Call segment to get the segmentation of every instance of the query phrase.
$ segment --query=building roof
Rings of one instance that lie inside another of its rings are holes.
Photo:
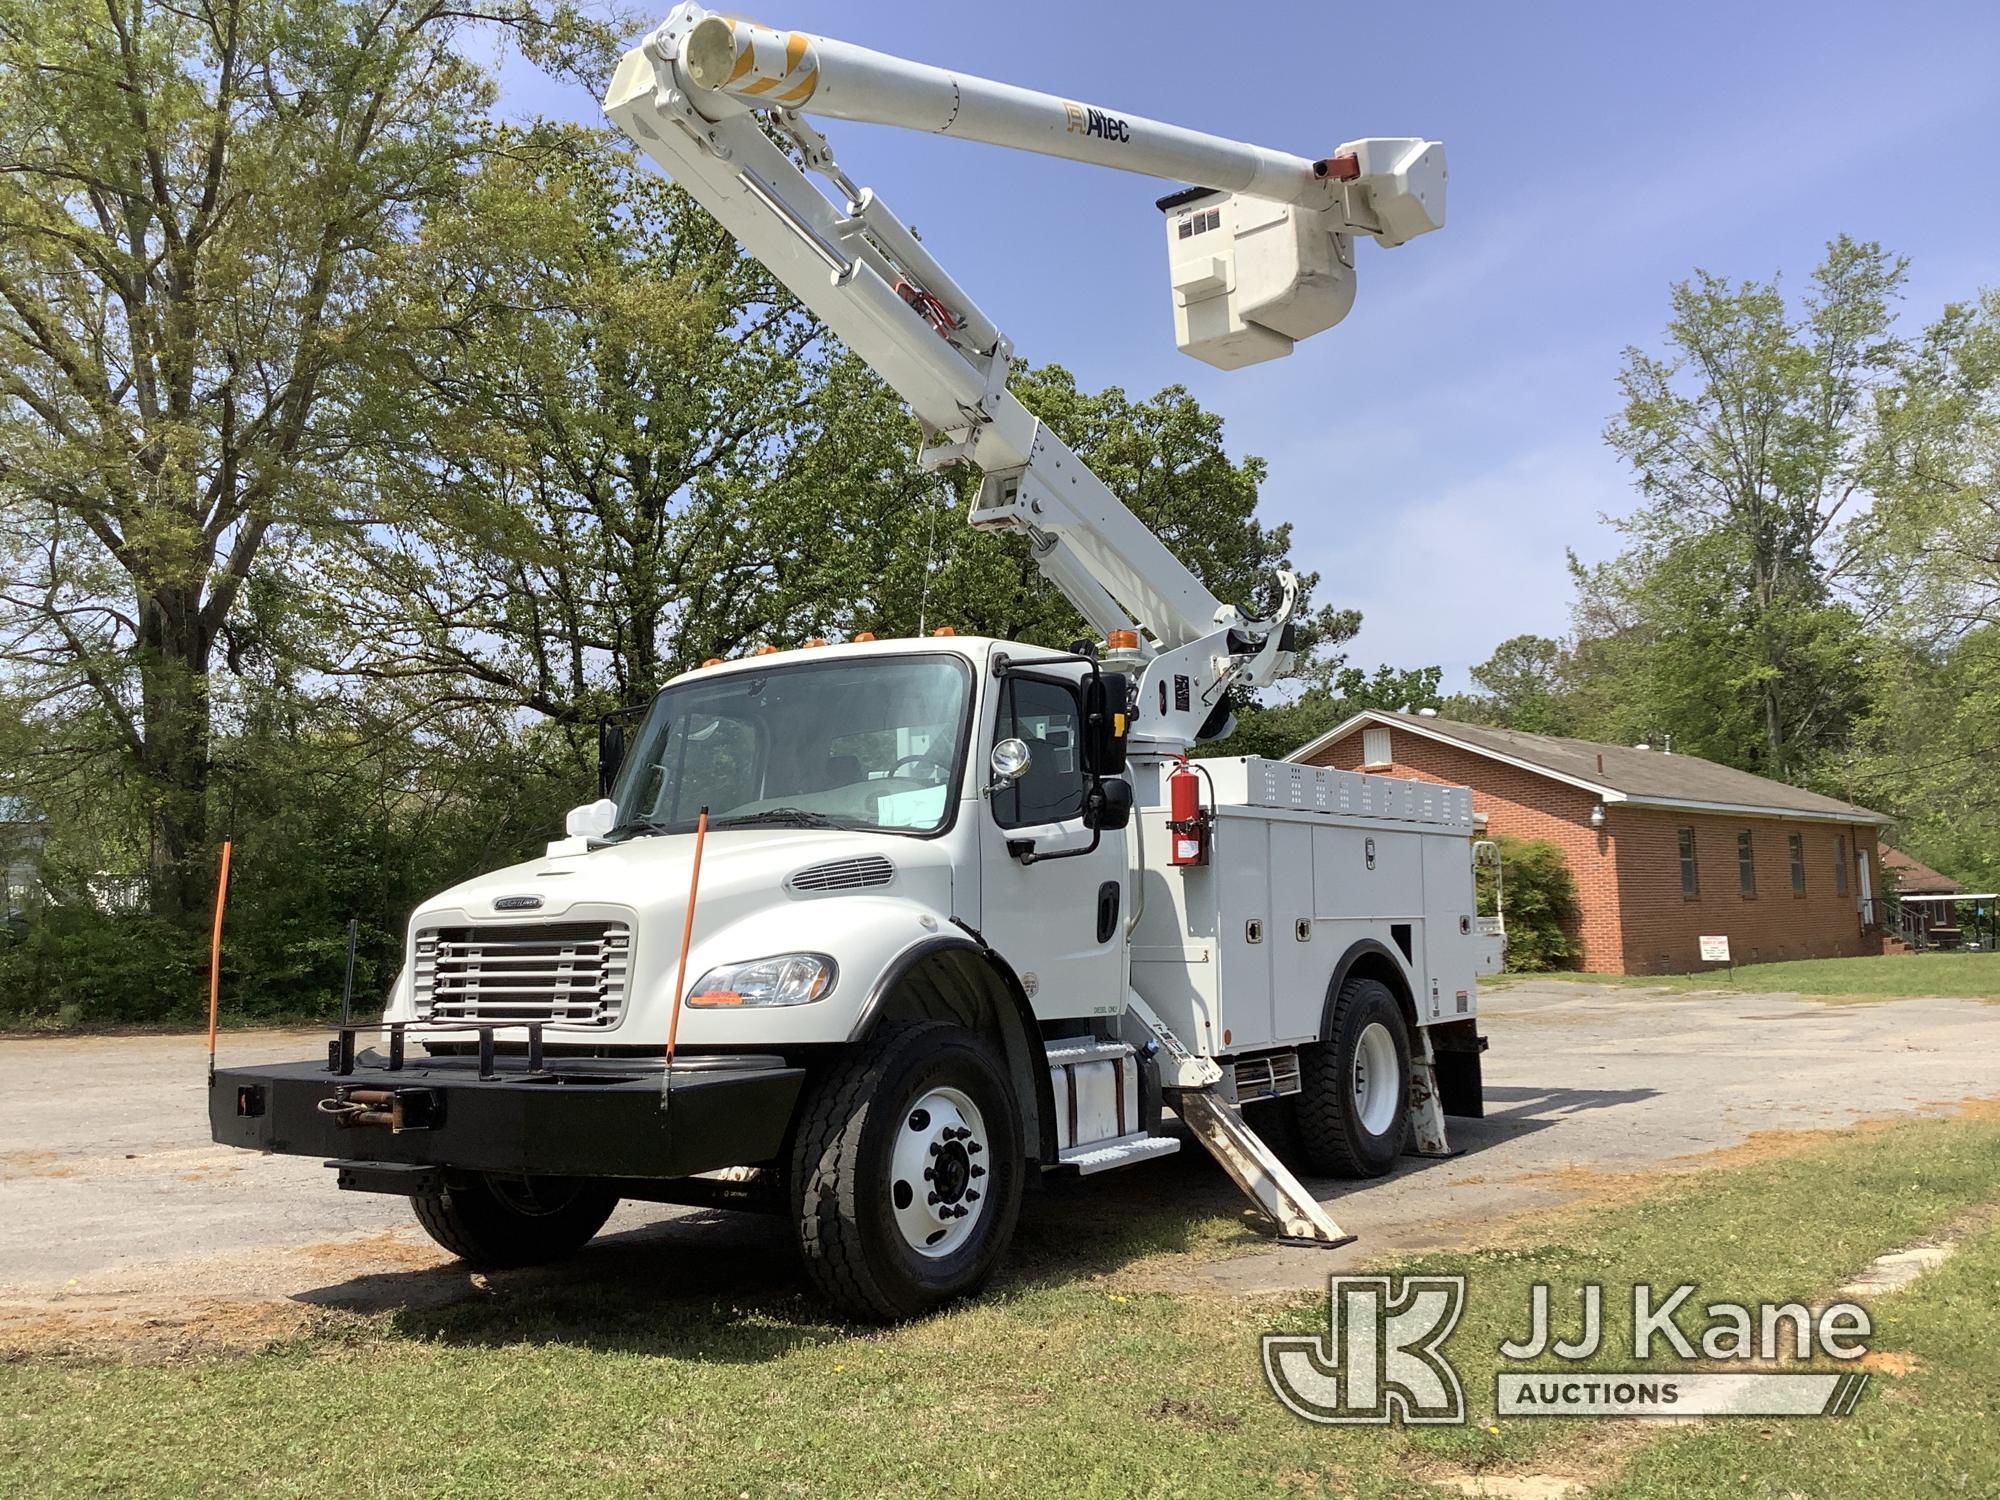
[[[1358,713],[1287,757],[1300,762],[1368,724],[1382,724],[1423,736],[1590,791],[1605,803],[1882,825],[1893,820],[1865,808],[1689,755],[1529,733],[1426,716],[1370,710]]]
[[[1965,892],[1964,886],[1890,845],[1884,844],[1880,846],[1879,863],[1883,870],[1894,877],[1898,894],[1955,895]]]

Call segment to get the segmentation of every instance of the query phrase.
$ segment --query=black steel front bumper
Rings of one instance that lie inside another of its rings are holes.
[[[655,1059],[511,1058],[434,1057],[391,1068],[370,1053],[354,1059],[350,1044],[344,1059],[336,1046],[332,1060],[218,1069],[211,1081],[209,1104],[212,1138],[219,1143],[267,1152],[333,1158],[346,1164],[377,1163],[535,1176],[669,1179],[772,1160],[781,1151],[805,1071],[774,1056],[711,1056],[677,1059],[671,1067]]]

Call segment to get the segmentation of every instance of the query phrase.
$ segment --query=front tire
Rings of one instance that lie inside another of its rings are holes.
[[[480,1175],[447,1185],[438,1195],[412,1197],[412,1208],[419,1223],[439,1245],[475,1267],[502,1268],[536,1265],[562,1259],[576,1252],[596,1234],[620,1201],[614,1193],[585,1181],[551,1178],[510,1178]]]
[[[848,1315],[877,1322],[911,1318],[980,1289],[995,1272],[1012,1236],[1019,1211],[1025,1169],[1021,1119],[1013,1090],[991,1046],[976,1032],[939,1022],[886,1022],[813,1085],[801,1111],[791,1167],[799,1245],[809,1278],[828,1300]]]
[[[1411,1069],[1410,1040],[1400,1005],[1386,984],[1371,978],[1350,978],[1342,987],[1334,1003],[1330,1041],[1301,1048],[1301,1091],[1294,1103],[1293,1122],[1300,1154],[1312,1170],[1330,1175],[1364,1178],[1386,1175],[1406,1146],[1409,1129],[1407,1107]]]

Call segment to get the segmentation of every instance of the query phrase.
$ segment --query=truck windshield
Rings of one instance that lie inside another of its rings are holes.
[[[613,790],[619,818],[610,838],[689,831],[705,806],[713,826],[828,826],[921,834],[939,830],[948,820],[966,740],[970,675],[964,660],[952,655],[924,654],[784,665],[764,672],[740,671],[674,684],[659,696],[642,725]]]

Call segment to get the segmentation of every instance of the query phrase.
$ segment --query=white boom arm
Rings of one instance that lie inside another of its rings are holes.
[[[622,61],[604,103],[614,121],[908,402],[927,430],[926,467],[969,461],[984,474],[969,520],[976,527],[1025,533],[1039,566],[1099,634],[1142,628],[1145,665],[1133,738],[1166,751],[1224,731],[1223,695],[1231,686],[1259,687],[1290,666],[1284,637],[1297,589],[1287,573],[1279,615],[1264,622],[1220,602],[1117,497],[1007,390],[1012,344],[894,214],[839,170],[825,141],[796,111],[930,130],[1123,168],[1268,200],[1304,242],[1322,236],[1344,256],[1349,232],[1368,233],[1391,245],[1442,223],[1443,149],[1425,141],[1358,141],[1318,163],[919,64],[802,33],[780,32],[683,4]],[[1217,289],[1183,275],[1184,254],[1174,256],[1178,327],[1219,315],[1233,363],[1279,351],[1267,342],[1306,336],[1325,274],[1314,265],[1294,266],[1282,295],[1263,296],[1247,286],[1253,272],[1216,261]],[[838,206],[815,188],[772,130],[844,195]],[[1352,295],[1350,257],[1344,283],[1334,286],[1335,322]]]

